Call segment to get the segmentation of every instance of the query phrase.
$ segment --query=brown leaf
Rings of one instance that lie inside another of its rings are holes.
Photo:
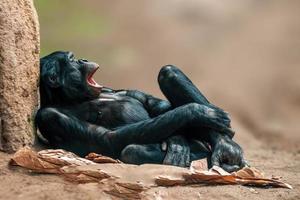
[[[94,161],[81,158],[74,154],[63,150],[46,150],[36,153],[27,147],[17,151],[11,160],[10,164],[17,165],[31,170],[37,172],[54,173],[61,174],[70,181],[81,183],[96,182],[107,185],[105,191],[110,194],[118,197],[125,198],[137,199],[141,198],[141,193],[150,187],[183,185],[194,184],[235,184],[256,186],[263,187],[268,186],[277,187],[292,188],[290,185],[278,180],[264,178],[263,174],[258,169],[246,167],[237,172],[230,174],[218,166],[214,166],[208,171],[205,164],[206,160],[193,161],[190,169],[182,168],[174,166],[146,164],[141,166],[118,163],[118,161],[108,157],[96,154],[89,154],[88,158]],[[105,164],[94,163],[98,159],[101,163],[105,162]]]
[[[159,176],[155,179],[155,183],[160,186],[169,186],[184,185],[186,181],[185,180],[183,177],[176,177],[172,176],[162,175],[163,176]]]
[[[262,174],[259,170],[255,169],[257,168],[244,167],[244,168],[236,172],[233,172],[232,174],[239,177],[246,178],[252,177],[259,178],[264,178],[263,172]]]
[[[56,173],[60,173],[60,166],[43,160],[44,159],[40,159],[37,153],[33,151],[28,147],[25,147],[16,152],[10,162],[11,165],[17,165],[25,168],[30,169],[37,172]]]
[[[124,199],[142,199],[142,192],[147,189],[140,184],[136,183],[135,184],[129,183],[115,183],[113,186],[106,190],[104,190],[105,192],[114,196]]]
[[[120,160],[116,160],[112,158],[106,156],[100,155],[102,154],[93,153],[89,153],[85,158],[92,161],[96,163],[121,163],[121,161]]]
[[[75,165],[79,166],[84,165],[91,165],[95,164],[95,163],[86,159],[82,158],[71,152],[66,151],[61,149],[50,149],[46,150],[43,150],[38,152],[38,157],[42,159],[43,160],[56,165],[62,166],[71,165]]]
[[[204,159],[196,160],[191,162],[190,166],[190,170],[193,171],[203,171],[208,170],[208,165],[207,160],[205,157]]]

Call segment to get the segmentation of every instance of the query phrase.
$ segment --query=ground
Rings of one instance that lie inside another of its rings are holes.
[[[112,3],[98,0],[82,1],[65,1],[53,0],[51,5],[44,5],[46,1],[35,1],[40,16],[42,49],[42,55],[57,49],[70,49],[80,56],[98,61],[103,68],[96,75],[99,82],[114,88],[136,88],[163,97],[157,85],[156,77],[160,67],[165,64],[174,64],[181,67],[210,100],[232,114],[233,126],[236,131],[235,140],[240,143],[250,164],[264,172],[268,176],[281,176],[283,180],[292,185],[295,189],[263,189],[238,186],[216,186],[160,188],[150,191],[156,194],[157,199],[267,199],[300,199],[300,87],[300,56],[300,41],[299,37],[300,29],[299,11],[300,1],[248,0],[242,1],[228,0],[221,3],[217,0],[203,1],[188,0],[184,1],[167,0],[162,2],[158,0],[149,1],[133,0],[129,2],[119,1]],[[72,184],[58,177],[49,175],[35,175],[22,170],[9,170],[7,163],[11,155],[0,153],[0,199],[100,199],[104,197],[95,184]],[[52,10],[61,11],[53,16]],[[69,12],[62,12],[67,8]],[[93,26],[97,21],[97,27]]]
[[[242,186],[203,186],[197,187],[193,186],[164,188],[160,187],[159,188],[151,189],[148,193],[159,199],[248,199],[284,199],[295,200],[300,198],[300,185],[299,181],[300,175],[300,152],[291,152],[282,150],[266,148],[263,142],[257,140],[242,127],[235,124],[237,131],[243,133],[237,139],[245,149],[246,157],[251,164],[261,170],[268,176],[280,176],[283,180],[292,185],[294,189],[268,188],[269,189],[254,188]],[[26,200],[51,199],[55,200],[62,199],[107,199],[107,195],[101,193],[97,185],[93,183],[85,184],[75,184],[64,180],[60,177],[53,175],[41,175],[33,174],[25,170],[18,168],[9,169],[8,162],[11,155],[0,153],[0,175],[1,181],[0,186],[0,199],[19,199]]]

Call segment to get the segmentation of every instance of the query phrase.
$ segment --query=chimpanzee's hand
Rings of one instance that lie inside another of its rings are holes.
[[[243,151],[239,145],[227,136],[224,136],[219,134],[213,146],[212,145],[213,151],[211,161],[212,166],[216,165],[221,167],[228,172],[231,172],[236,171],[242,168],[247,165],[248,165],[244,159],[243,155]]]
[[[231,120],[229,116],[229,113],[218,107],[210,103],[211,104],[205,105],[208,107],[212,109],[216,112],[222,114],[222,115],[224,119],[224,121],[223,121],[227,127],[228,125],[229,129],[231,127],[230,122],[231,124]]]
[[[211,104],[203,106],[205,111],[204,111],[208,117],[208,121],[212,122],[214,124],[213,126],[209,126],[209,128],[213,129],[218,132],[221,132],[227,135],[231,138],[233,137],[235,133],[233,129],[231,129],[231,124],[230,126],[231,120],[229,114],[220,108]]]

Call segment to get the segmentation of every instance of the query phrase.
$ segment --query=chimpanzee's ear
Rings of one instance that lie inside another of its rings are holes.
[[[58,88],[60,86],[59,77],[57,73],[51,73],[47,75],[47,83],[50,87],[54,88]]]
[[[52,88],[56,88],[60,87],[59,72],[59,64],[58,62],[48,61],[48,62],[42,59],[41,60],[40,65],[41,75],[42,81]]]

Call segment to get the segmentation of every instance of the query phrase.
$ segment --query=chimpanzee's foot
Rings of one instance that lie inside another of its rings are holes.
[[[162,164],[165,157],[166,152],[162,150],[161,145],[162,144],[150,144],[144,145],[132,144],[127,146],[122,150],[120,158],[121,161],[126,163],[133,164],[138,164],[138,165],[147,163],[158,164]]]

